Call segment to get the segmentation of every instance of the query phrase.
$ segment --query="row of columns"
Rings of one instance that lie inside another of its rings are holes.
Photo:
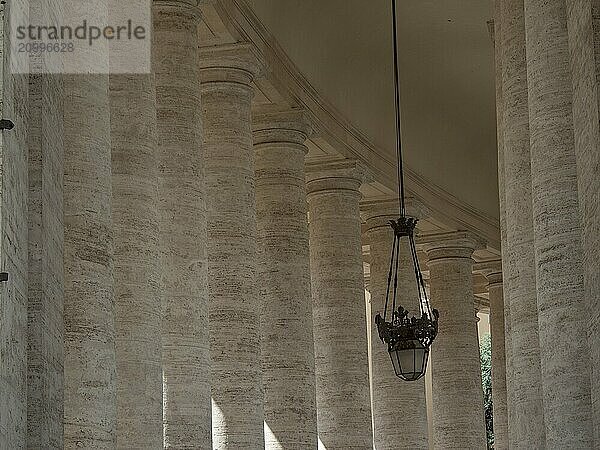
[[[200,16],[197,2],[153,0],[153,75],[77,75],[65,77],[64,199],[64,383],[44,384],[51,394],[41,400],[49,410],[63,407],[56,399],[64,396],[64,437],[55,435],[57,446],[63,438],[65,448],[311,448],[346,449],[428,448],[424,381],[404,384],[396,379],[383,344],[373,335],[373,413],[370,394],[361,243],[360,188],[368,173],[353,161],[304,166],[305,142],[311,130],[300,111],[252,114],[253,80],[262,72],[264,64],[251,45],[239,44],[199,49],[197,26]],[[476,326],[472,302],[472,252],[483,244],[468,232],[438,235],[423,244],[429,259],[432,304],[443,312],[440,329],[431,357],[434,385],[434,448],[480,449],[486,446]],[[374,314],[379,311],[385,291],[391,239],[386,221],[395,215],[388,204],[367,207],[367,236],[372,252],[371,282]],[[403,248],[399,287],[402,297],[417,298],[408,250]],[[62,421],[60,414],[49,415],[49,420]],[[424,210],[415,206],[413,214],[420,217]],[[415,311],[418,304],[403,303]]]
[[[321,435],[329,448],[368,448],[371,444],[369,392],[359,387],[368,383],[366,337],[364,332],[363,291],[358,207],[360,179],[355,176],[316,176],[311,189],[312,206],[324,208],[322,219],[311,223],[327,249],[333,236],[335,248],[348,248],[331,225],[346,227],[354,242],[354,258],[347,261],[344,254],[314,256],[313,281],[323,276],[323,287],[316,316],[322,370],[316,380],[304,164],[307,119],[298,113],[252,116],[253,79],[262,71],[262,62],[250,45],[240,44],[198,50],[197,26],[201,14],[195,3],[159,1],[153,3],[154,40],[153,57],[154,70],[152,75],[66,76],[64,182],[65,297],[64,302],[65,339],[64,386],[45,386],[57,395],[42,400],[49,409],[57,409],[64,391],[64,435],[55,439],[67,448],[262,448],[266,423],[268,448],[317,447],[317,402],[322,406]],[[346,351],[336,351],[328,318],[348,312],[355,326],[346,329]],[[328,285],[327,268],[337,266],[349,281],[348,292],[337,292]],[[337,182],[354,186],[340,198],[351,206],[345,219],[338,223]],[[337,403],[329,399],[340,385],[346,390]],[[332,182],[330,194],[317,187]],[[337,308],[339,297],[349,310]],[[59,413],[54,419],[61,428]]]
[[[504,306],[508,312],[505,327],[510,336],[506,343],[510,448],[597,448],[600,442],[599,374],[600,360],[598,353],[599,265],[598,237],[600,228],[598,171],[600,137],[598,95],[598,7],[596,1],[542,0],[512,0],[495,3],[495,35],[499,137],[500,199],[505,232],[502,237],[505,274]]]

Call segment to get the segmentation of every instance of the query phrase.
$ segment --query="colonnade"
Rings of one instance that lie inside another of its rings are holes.
[[[253,109],[255,82],[268,66],[251,43],[200,47],[198,1],[154,0],[153,74],[141,75],[73,75],[60,79],[31,76],[27,82],[29,135],[9,137],[15,157],[2,176],[29,179],[25,197],[2,197],[2,206],[14,209],[12,218],[2,215],[2,265],[11,272],[11,287],[2,284],[2,365],[0,369],[0,441],[10,448],[227,448],[429,449],[424,380],[409,384],[398,380],[374,329],[369,350],[365,318],[362,244],[370,245],[370,285],[373,315],[383,309],[392,236],[387,222],[398,215],[395,201],[361,203],[360,187],[371,179],[367,167],[351,159],[305,164],[306,142],[312,131],[308,114],[300,110]],[[476,320],[473,311],[473,270],[479,270],[488,278],[491,314],[495,448],[592,448],[599,440],[598,269],[598,144],[600,137],[594,39],[597,32],[596,2],[512,0],[496,4],[495,30],[503,265],[474,265],[473,253],[486,244],[472,232],[458,231],[425,236],[419,242],[427,262],[432,305],[441,311],[439,334],[431,352],[434,449],[483,449],[486,445]],[[416,288],[408,250],[403,247],[398,287],[403,306],[416,311]],[[42,120],[44,108],[60,108],[64,98],[64,125]],[[408,213],[418,218],[429,213],[416,199],[408,200]],[[13,232],[19,213],[28,219],[27,236]]]
[[[18,395],[17,385],[6,383],[0,393],[3,399],[1,441],[11,448],[290,448],[364,449],[377,448],[429,448],[424,382],[402,383],[395,377],[385,348],[374,336],[372,349],[368,348],[364,299],[361,211],[368,216],[366,239],[372,246],[372,291],[377,309],[385,288],[390,238],[386,221],[396,215],[389,203],[361,205],[361,185],[371,180],[367,168],[349,159],[305,165],[306,141],[312,131],[309,115],[300,110],[252,109],[255,82],[267,65],[251,43],[241,43],[201,48],[198,34],[199,8],[195,2],[154,0],[153,73],[138,75],[71,75],[41,98],[39,85],[58,78],[30,76],[31,111],[44,111],[64,96],[64,136],[38,115],[31,115],[30,236],[22,243],[31,254],[28,326],[23,328],[33,345],[23,351],[28,357],[9,361],[11,369],[27,374],[29,395]],[[472,305],[460,296],[472,297],[470,263],[465,263],[449,305],[462,305],[461,320],[473,326],[467,338],[471,362],[479,360]],[[451,415],[476,429],[476,449],[484,433],[479,370],[474,365],[462,373],[473,388],[475,411],[469,402]],[[400,287],[403,296],[416,296],[407,248],[403,248]],[[449,275],[444,270],[431,280],[434,300],[443,311]],[[435,404],[440,412],[462,394],[460,383],[440,388]],[[371,350],[374,365],[374,410],[372,414],[368,355]],[[447,343],[460,338],[460,326],[440,331]],[[49,279],[55,283],[53,296],[45,283],[42,298],[36,282]],[[435,365],[440,374],[454,370],[441,356]],[[449,443],[442,414],[435,426]],[[416,200],[409,210],[417,216],[426,214]],[[50,262],[64,266],[64,282],[60,277]],[[64,243],[52,238],[50,230],[64,236]],[[450,243],[462,236],[444,236]]]
[[[599,416],[598,293],[600,257],[598,252],[600,139],[598,119],[598,4],[594,1],[565,1],[509,0],[495,3],[495,33],[500,191],[504,277],[504,296],[507,370],[506,375],[508,411],[508,445],[513,448],[599,448]]]

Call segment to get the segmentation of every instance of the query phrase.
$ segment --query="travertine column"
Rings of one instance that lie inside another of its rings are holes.
[[[428,428],[424,378],[415,382],[403,382],[395,375],[386,344],[380,340],[377,328],[373,322],[371,329],[371,359],[372,365],[374,442],[376,450],[409,449],[428,449]],[[397,220],[400,215],[397,201],[364,203],[361,208],[366,219],[366,241],[370,246],[370,284],[372,316],[367,319],[373,321],[377,313],[383,314],[387,288],[388,276],[394,233],[388,221]],[[412,257],[408,238],[402,238],[400,245],[398,279],[398,303],[419,317],[419,299]],[[414,200],[407,203],[407,214],[417,218],[422,217],[421,210]],[[392,307],[388,305],[388,315]]]
[[[63,379],[64,333],[63,303],[64,293],[63,248],[63,152],[64,148],[63,107],[64,93],[61,75],[29,74],[29,110],[27,134],[29,151],[28,234],[29,262],[28,269],[27,380],[27,448],[63,448]]]
[[[259,326],[261,312],[256,289],[256,225],[254,163],[251,123],[251,100],[253,96],[252,79],[260,71],[259,59],[249,44],[237,44],[203,49],[201,55],[202,104],[205,139],[205,156],[207,191],[210,312],[210,345],[212,361],[213,447],[219,449],[262,448],[264,444],[263,402]]]
[[[513,405],[513,422],[511,426],[511,447],[527,449],[545,447],[545,434],[538,326],[533,229],[528,95],[524,8],[523,0],[507,0],[502,3],[501,13],[502,27],[500,36],[502,52],[503,114],[503,160],[505,199],[506,239],[504,248],[506,292],[511,314],[511,347],[514,376],[511,384]]]
[[[499,202],[501,246],[502,259],[506,260],[507,256],[506,215],[506,204],[504,158],[504,136],[503,113],[504,105],[502,79],[502,44],[501,40],[502,22],[502,0],[494,0],[494,17],[492,37],[494,43],[495,63],[496,118],[497,130],[498,164]],[[508,438],[507,445],[511,446],[511,440],[514,411],[514,403],[511,396],[513,392],[512,385],[513,374],[512,363],[512,345],[510,321],[510,308],[509,299],[506,293],[507,289],[503,289],[504,293],[503,305],[504,321],[504,337],[506,365],[507,415]],[[508,272],[511,268],[505,267],[504,272]]]
[[[529,95],[530,140],[535,259],[536,267],[538,317],[547,448],[592,448],[593,435],[591,413],[589,352],[587,342],[588,309],[584,298],[582,253],[573,126],[572,84],[569,59],[566,6],[564,0],[525,0],[525,17],[527,48],[527,72]]]
[[[162,352],[164,395],[164,439],[166,448],[194,448],[207,449],[211,447],[210,364],[208,333],[208,310],[206,237],[206,215],[200,105],[197,26],[200,15],[196,6],[197,0],[153,0],[154,36],[153,56],[156,81],[156,95],[159,177],[159,218],[161,251],[163,324],[162,341]]]
[[[493,418],[494,440],[494,450],[505,450],[509,449],[506,372],[505,331],[504,298],[502,279],[502,267],[500,263],[492,263],[482,271],[488,280],[488,288],[490,307],[490,329],[491,335],[492,379]]]
[[[67,449],[81,447],[101,449],[115,448],[116,396],[115,333],[114,315],[113,244],[111,228],[111,163],[109,89],[108,75],[67,75],[65,79],[64,223],[65,298],[64,303],[65,330],[64,393],[64,444]]]
[[[482,246],[481,242],[474,236],[466,232],[457,232],[428,237],[424,247],[428,257],[428,265],[430,272],[430,288],[432,305],[440,311],[439,333],[431,349],[431,367],[433,380],[434,448],[441,449],[480,450],[486,448],[486,442],[480,360],[477,330],[473,306],[472,268],[473,264],[471,257],[474,250]]]
[[[161,304],[159,288],[159,244],[156,125],[156,106],[154,76],[149,74],[131,75],[112,74],[110,78],[113,218],[114,241],[116,350],[117,366],[117,449],[157,449],[163,446],[162,419]]]
[[[0,112],[3,118],[10,118],[15,124],[14,130],[0,132],[0,271],[9,273],[9,281],[0,283],[0,445],[10,449],[24,447],[27,436],[27,353],[28,251],[28,207],[27,203],[28,179],[28,131],[27,127],[28,103],[28,75],[13,74],[6,53],[3,52],[3,69],[0,73]],[[10,5],[3,5],[3,43],[7,49],[6,42],[9,35],[6,21]]]
[[[315,351],[316,391],[319,439],[327,450],[346,449],[372,449],[372,439],[364,291],[359,202],[361,195],[359,190],[363,176],[355,162],[344,162],[308,168],[308,190],[311,270]]]
[[[582,239],[585,296],[589,303],[589,343],[591,358],[592,401],[595,442],[595,448],[600,448],[600,268],[600,170],[600,154],[599,105],[600,99],[598,86],[600,79],[600,2],[596,0],[568,0],[569,38],[573,87],[573,111],[578,184]]]
[[[264,395],[265,449],[317,448],[317,433],[314,373],[314,347],[312,327],[312,303],[310,287],[309,250],[304,160],[307,149],[304,144],[309,130],[308,122],[300,111],[256,115],[253,122],[255,155],[258,261],[257,281],[261,310],[261,340]]]

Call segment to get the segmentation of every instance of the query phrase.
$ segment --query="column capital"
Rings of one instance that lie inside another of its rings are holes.
[[[478,313],[483,312],[489,313],[490,305],[489,300],[485,298],[479,297],[474,295],[474,301],[475,315],[477,316]]]
[[[473,271],[477,273],[481,273],[488,281],[488,287],[494,285],[502,284],[503,275],[502,272],[502,264],[501,260],[495,260],[493,261],[486,261],[475,263],[473,267]]]
[[[499,273],[495,273],[487,275],[486,276],[486,277],[488,281],[488,289],[491,287],[502,286],[503,282],[502,274],[501,272]]]
[[[359,190],[361,185],[372,178],[367,168],[361,163],[355,160],[349,159],[345,159],[322,163],[307,164],[306,169],[307,190],[308,196],[318,193],[341,190],[352,191],[360,196]]]
[[[387,200],[382,200],[362,202],[360,206],[361,210],[361,218],[366,224],[366,229],[369,230],[389,226],[389,221],[398,219],[399,215],[399,204],[398,199],[389,199]],[[414,197],[407,197],[405,200],[405,206],[407,215],[418,219],[425,217],[430,213],[427,207],[419,200]]]
[[[477,235],[467,231],[452,232],[430,235],[419,238],[419,242],[422,246],[428,257],[428,265],[437,260],[461,258],[465,258],[470,259],[474,251],[485,248],[485,241]]]
[[[282,143],[282,142],[304,146],[305,142],[312,133],[312,125],[308,114],[303,109],[291,109],[282,111],[278,111],[259,109],[253,113],[253,121],[252,126],[255,145],[274,143]]]
[[[171,12],[177,14],[187,14],[192,15],[192,17],[199,21],[202,19],[202,13],[200,8],[202,4],[210,3],[210,0],[152,0],[152,9],[156,12]]]
[[[250,43],[237,43],[206,47],[199,48],[199,62],[201,86],[205,90],[210,86],[221,83],[236,84],[244,86],[249,86],[255,78],[260,76],[265,70],[266,64],[262,56],[256,47]]]

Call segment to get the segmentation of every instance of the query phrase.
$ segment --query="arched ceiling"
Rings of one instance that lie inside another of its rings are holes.
[[[399,0],[400,51],[403,134],[407,164],[413,171],[489,217],[498,218],[498,204],[493,65],[493,46],[486,23],[492,16],[490,0]],[[317,92],[376,145],[393,155],[394,147],[393,91],[391,55],[390,5],[388,0],[248,0],[258,17]]]

